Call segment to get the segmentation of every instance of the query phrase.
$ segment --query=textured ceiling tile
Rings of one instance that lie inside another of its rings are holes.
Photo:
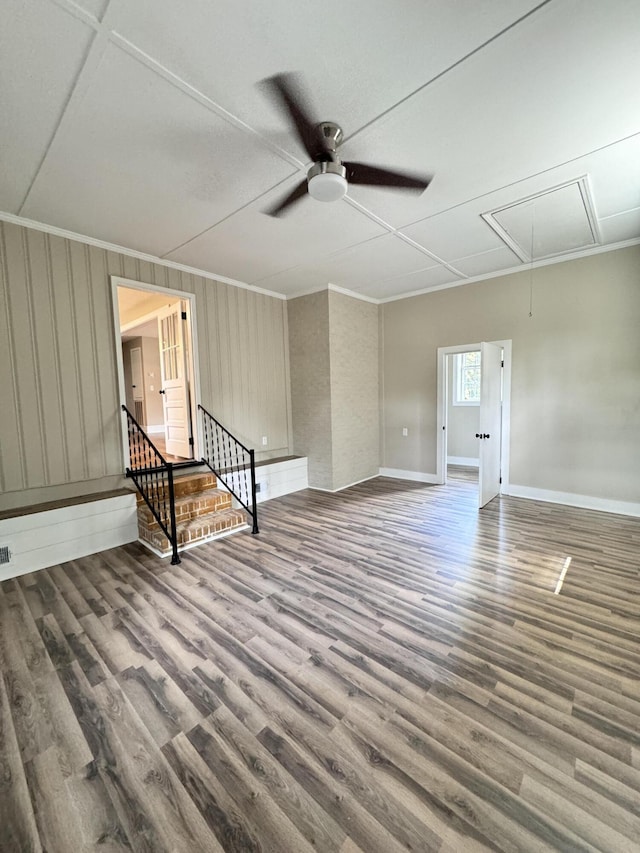
[[[0,145],[2,165],[0,169],[0,210],[17,213],[47,149],[84,60],[93,32],[88,26],[73,18],[54,5],[34,0],[3,0],[0,33]]]
[[[230,214],[290,174],[293,168],[258,143],[252,135],[242,132],[115,47],[111,45],[87,96],[69,121],[65,123],[25,206],[25,215],[131,247],[162,255]]]

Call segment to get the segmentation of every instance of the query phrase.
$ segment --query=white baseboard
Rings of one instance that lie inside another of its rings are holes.
[[[328,493],[337,493],[351,487],[378,477],[380,474],[376,474],[345,485],[337,489],[326,489],[318,487],[308,487],[313,490]]]
[[[145,432],[149,435],[165,434],[165,424],[160,424],[158,425],[149,425],[145,428]]]
[[[640,503],[622,501],[548,490],[518,485],[511,483],[503,493],[512,496],[559,504],[636,517],[640,517]]]
[[[256,469],[256,484],[260,486],[256,496],[258,504],[267,500],[308,488],[308,462],[307,457],[300,457],[294,459],[259,465]]]
[[[429,484],[441,484],[435,474],[426,473],[390,468],[379,468],[379,474],[380,476],[426,483]]]
[[[455,465],[468,467],[479,468],[479,458],[469,457],[447,456],[447,465]]]
[[[138,540],[138,530],[135,493],[128,494],[84,503],[69,505],[55,509],[8,518],[0,520],[0,546],[7,545],[11,554],[10,562],[0,566],[0,580],[4,580]]]

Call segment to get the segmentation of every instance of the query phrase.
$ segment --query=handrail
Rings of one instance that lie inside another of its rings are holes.
[[[204,443],[204,462],[228,490],[252,517],[252,534],[259,534],[257,514],[255,469],[255,451],[247,447],[234,436],[212,415],[199,403],[197,408],[202,412]],[[247,482],[247,469],[250,473],[250,482]]]
[[[175,510],[175,500],[172,463],[168,463],[124,404],[121,409],[126,412],[130,461],[130,467],[126,469],[126,476],[131,478],[172,547],[171,565],[179,564]]]

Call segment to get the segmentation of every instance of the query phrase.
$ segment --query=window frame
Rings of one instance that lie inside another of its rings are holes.
[[[472,354],[480,354],[480,350],[470,350],[463,352],[455,353],[453,361],[454,365],[452,389],[452,405],[464,407],[475,406],[480,406],[480,387],[478,387],[478,396],[477,400],[468,400],[462,399],[463,385],[463,370],[467,367],[477,367],[481,371],[481,361],[476,365],[465,365],[465,359]]]

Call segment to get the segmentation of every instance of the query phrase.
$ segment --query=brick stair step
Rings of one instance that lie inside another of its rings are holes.
[[[241,510],[232,508],[210,513],[177,524],[178,534],[178,543],[179,547],[196,543],[216,534],[221,534],[246,525],[247,521],[245,513]],[[171,553],[171,547],[161,529],[147,531],[140,530],[142,538],[163,554]]]
[[[208,513],[229,508],[231,507],[232,499],[231,494],[223,489],[207,489],[192,495],[183,495],[175,499],[176,523]],[[144,503],[140,503],[138,507],[138,518],[140,524],[150,528],[158,528],[159,526],[148,506]]]
[[[211,473],[203,473],[174,477],[174,495],[176,498],[188,495],[193,495],[199,492],[217,489],[217,478]],[[164,480],[151,487],[151,493],[155,495],[161,496],[168,491],[167,481]],[[138,503],[143,503],[143,497],[138,493]]]

